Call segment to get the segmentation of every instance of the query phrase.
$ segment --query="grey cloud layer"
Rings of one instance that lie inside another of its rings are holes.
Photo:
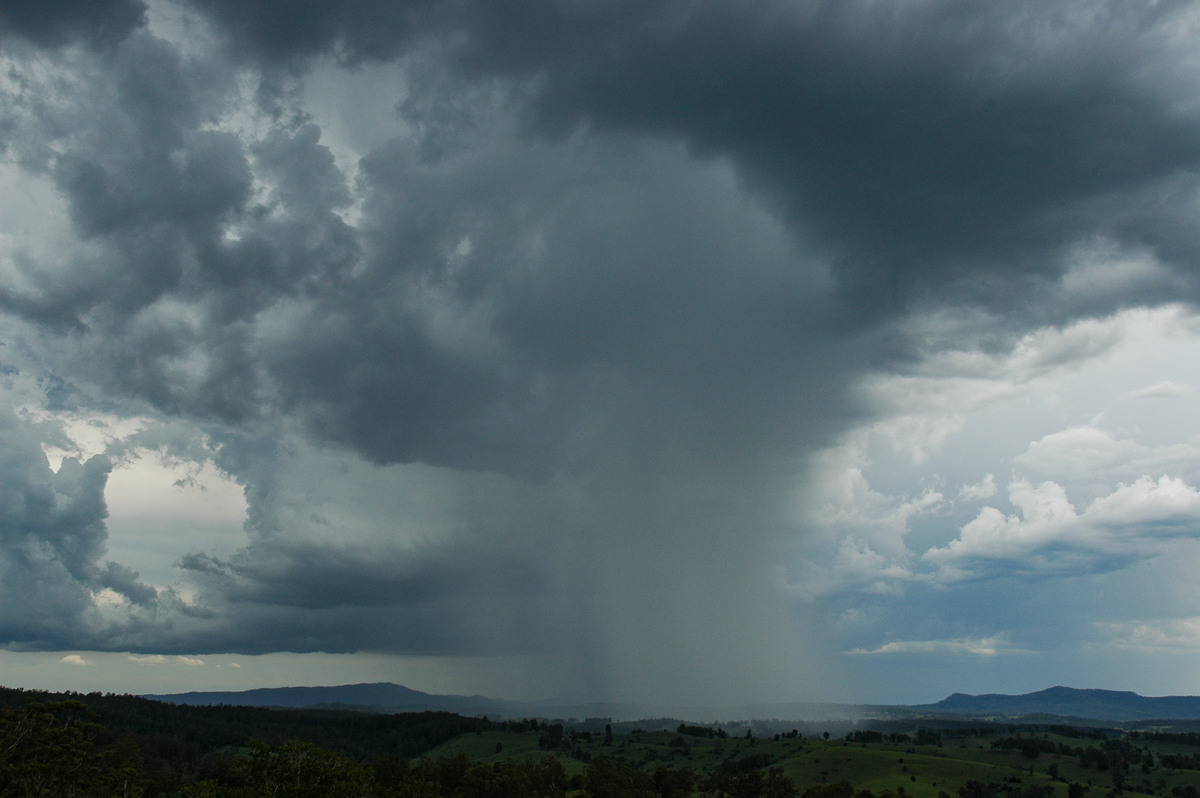
[[[418,144],[396,141],[363,159],[367,223],[359,235],[337,214],[353,197],[313,125],[279,119],[275,131],[246,148],[234,135],[206,128],[229,107],[230,78],[211,63],[188,63],[163,43],[137,33],[97,66],[96,85],[112,85],[90,140],[68,139],[48,164],[80,231],[99,250],[89,274],[33,271],[34,291],[4,291],[7,306],[36,318],[139,342],[106,351],[123,386],[165,408],[240,419],[268,402],[307,407],[326,434],[367,450],[373,459],[471,459],[433,428],[451,427],[475,453],[514,434],[526,438],[543,426],[547,410],[529,397],[531,379],[592,361],[632,369],[630,343],[666,341],[660,362],[678,362],[669,338],[708,334],[708,358],[724,343],[707,326],[723,319],[698,307],[735,276],[701,241],[655,241],[609,256],[585,236],[623,228],[658,237],[653,221],[620,217],[623,192],[698,226],[726,213],[719,201],[672,209],[673,197],[630,188],[635,176],[601,178],[617,161],[571,150],[571,144],[494,135],[496,119],[464,109]],[[1182,102],[1193,88],[1171,60],[1171,13],[1113,6],[1046,13],[1019,5],[1003,11],[939,2],[894,15],[860,4],[781,6],[749,16],[715,3],[659,10],[547,6],[512,15],[492,7],[404,12],[406,23],[369,4],[319,4],[282,22],[273,5],[202,3],[245,52],[313,56],[332,48],[352,59],[392,57],[430,36],[466,35],[455,51],[460,77],[413,84],[410,108],[430,94],[448,100],[488,72],[521,80],[525,122],[543,130],[590,127],[679,138],[705,157],[733,159],[742,179],[781,204],[795,234],[819,247],[796,271],[831,266],[841,300],[829,323],[950,289],[954,299],[1028,305],[1029,278],[1056,279],[1065,267],[1064,249],[1096,237],[1153,250],[1184,274],[1191,273],[1192,231],[1176,201],[1200,155],[1197,121]],[[415,310],[422,292],[483,332],[465,353],[448,346]],[[789,282],[783,267],[767,278],[784,281],[774,314],[812,315],[811,279]],[[706,373],[735,367],[753,339],[788,347],[787,318],[778,330],[724,330],[736,355]],[[355,429],[383,403],[393,404],[392,429]],[[163,309],[172,298],[194,305],[189,326]],[[791,335],[813,339],[816,323],[796,319]],[[273,186],[265,200],[250,195],[253,176]],[[261,348],[264,319],[278,338]],[[472,249],[455,263],[454,248],[464,240]],[[693,196],[709,186],[677,184]],[[685,315],[655,313],[665,302]]]
[[[138,0],[100,0],[94,3],[87,0],[66,0],[62,2],[29,4],[16,0],[6,0],[0,4],[0,33],[14,33],[30,39],[41,45],[60,46],[80,39],[93,44],[106,45],[118,42],[144,22],[145,5]]]
[[[1008,305],[1034,281],[1059,276],[1062,248],[1093,236],[1109,236],[1127,246],[1146,246],[1185,270],[1197,251],[1186,208],[1194,204],[1195,184],[1185,176],[1200,154],[1184,30],[1195,11],[1188,2],[1134,7],[1119,3],[1010,3],[1000,7],[937,1],[898,9],[869,3],[769,3],[748,11],[725,3],[568,5],[547,2],[523,4],[520,10],[488,4],[441,5],[410,18],[425,21],[425,34],[454,42],[457,63],[469,76],[506,75],[532,88],[529,122],[542,131],[566,131],[582,125],[681,138],[701,154],[733,157],[747,179],[784,205],[795,226],[834,248],[834,259],[852,310],[903,305],[910,296],[957,286],[962,298]],[[391,20],[371,3],[321,6],[322,15],[288,16],[288,24],[265,25],[271,4],[205,4],[247,50],[298,55],[333,49],[352,59],[391,56],[363,20]],[[412,24],[389,24],[395,49],[422,38]]]
[[[24,253],[0,285],[0,306],[40,331],[62,374],[110,403],[195,422],[219,441],[220,463],[247,487],[249,544],[227,558],[196,552],[180,564],[199,589],[198,604],[148,593],[127,570],[102,565],[102,501],[78,526],[89,546],[65,578],[78,635],[86,635],[82,589],[109,586],[146,612],[108,645],[147,651],[290,650],[514,651],[563,634],[582,650],[616,640],[619,660],[670,629],[732,629],[761,593],[739,587],[759,578],[802,460],[866,413],[846,389],[864,371],[914,349],[890,324],[909,307],[984,305],[1011,327],[1165,297],[1160,281],[1085,305],[1066,302],[1059,282],[1074,248],[1104,240],[1117,251],[1147,251],[1172,273],[1173,291],[1192,290],[1200,119],[1177,28],[1196,5],[916,3],[900,9],[869,3],[669,4],[453,3],[327,2],[302,5],[194,0],[186,5],[216,29],[222,52],[196,52],[152,35],[136,5],[109,3],[105,31],[72,19],[73,4],[0,5],[13,66],[0,128],[5,157],[55,187],[73,226],[51,259]],[[530,512],[490,520],[464,511],[448,542],[390,547],[407,533],[378,518],[380,548],[301,541],[279,498],[312,476],[281,476],[290,434],[353,453],[383,469],[411,462],[448,470],[435,489],[461,503],[474,472],[496,472],[513,481],[499,493],[529,499]],[[348,67],[395,59],[407,82],[377,86],[380,102],[397,105],[397,132],[350,165],[299,89],[332,58]],[[62,645],[70,634],[7,633],[28,645]],[[104,488],[91,463],[91,499]]]

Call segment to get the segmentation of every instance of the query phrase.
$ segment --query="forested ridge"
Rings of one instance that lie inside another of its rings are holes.
[[[292,798],[356,796],[375,798],[907,798],[1200,798],[1200,735],[1188,732],[1087,728],[997,722],[884,732],[894,721],[863,727],[842,736],[801,734],[798,730],[768,732],[754,725],[677,723],[611,724],[598,717],[586,721],[534,719],[497,721],[442,712],[379,714],[343,710],[275,709],[238,706],[178,706],[128,695],[37,692],[0,688],[0,796],[163,798]]]
[[[179,706],[128,695],[93,693],[60,693],[0,688],[0,795],[155,795],[199,779],[222,767],[222,761],[253,745],[273,750],[299,744],[356,762],[412,758],[462,733],[492,727],[486,719],[465,717],[447,712],[425,712],[388,715],[335,710],[301,709],[282,710],[239,706]],[[27,791],[17,785],[23,772],[39,768],[51,770],[56,753],[72,761],[57,769],[86,783],[73,792]],[[129,788],[140,787],[140,791],[110,794],[111,784],[95,777],[112,770],[119,759],[121,769],[138,771]]]
[[[413,757],[463,732],[491,727],[486,719],[465,717],[449,712],[429,712],[382,714],[326,709],[278,709],[229,705],[207,706],[181,706],[133,696],[107,693],[50,693],[0,688],[0,709],[10,709],[41,702],[74,701],[86,706],[95,721],[111,732],[133,736],[145,744],[169,749],[185,747],[198,753],[245,744],[250,737],[275,745],[295,738],[357,758],[390,754]]]

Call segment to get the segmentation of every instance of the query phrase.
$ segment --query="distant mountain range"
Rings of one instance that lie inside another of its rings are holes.
[[[1042,691],[1021,695],[986,694],[978,695],[954,694],[934,704],[912,707],[912,710],[942,715],[979,717],[998,716],[1012,717],[1041,715],[1117,722],[1160,719],[1200,720],[1200,697],[1188,696],[1145,697],[1133,692],[1095,689],[1079,689],[1057,686]]]
[[[231,705],[296,708],[328,706],[357,707],[403,711],[443,710],[469,714],[505,713],[515,707],[514,703],[480,696],[442,695],[430,694],[392,683],[364,683],[351,685],[267,688],[230,692],[191,692],[179,694],[147,694],[142,697],[184,705]]]
[[[607,717],[630,720],[654,717],[682,717],[691,720],[769,718],[807,720],[848,720],[858,718],[923,718],[968,719],[1025,718],[1127,722],[1159,719],[1200,720],[1200,696],[1145,697],[1132,692],[1058,687],[1022,695],[987,694],[979,695],[954,694],[934,704],[906,706],[871,706],[797,703],[685,709],[616,703],[574,704],[551,702],[514,702],[478,696],[428,694],[389,682],[338,686],[266,688],[236,692],[196,692],[143,696],[152,699],[187,705],[212,705],[223,704],[268,707],[341,707],[390,712],[448,711],[460,714],[508,717]]]
[[[549,700],[530,702],[509,701],[476,695],[470,696],[430,694],[392,683],[365,683],[336,686],[264,688],[240,691],[191,692],[175,694],[142,694],[144,698],[183,705],[231,705],[291,708],[342,708],[389,712],[447,711],[469,716],[484,715],[495,718],[609,718],[615,720],[679,717],[699,721],[763,718],[802,718],[852,720],[864,716],[863,708],[851,705],[801,703],[748,705],[737,707],[698,707],[684,708],[661,705],[608,702],[577,703]]]

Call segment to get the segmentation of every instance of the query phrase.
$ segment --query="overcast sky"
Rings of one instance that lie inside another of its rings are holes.
[[[435,692],[720,704],[751,700],[920,702],[959,692],[1028,692],[1057,684],[1200,695],[1200,270],[1200,3],[1183,0],[668,2],[261,0],[1,0],[0,29],[0,684],[25,687],[151,692],[388,680]]]

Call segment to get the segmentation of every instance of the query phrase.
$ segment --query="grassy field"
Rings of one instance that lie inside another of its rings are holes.
[[[658,767],[689,768],[701,774],[721,769],[731,772],[778,766],[800,790],[844,781],[876,793],[888,792],[908,798],[934,798],[959,795],[960,788],[972,781],[992,786],[997,794],[1018,797],[1037,794],[1066,798],[1072,783],[1079,798],[1105,798],[1120,786],[1120,794],[1128,797],[1193,798],[1200,787],[1200,770],[1166,767],[1161,761],[1162,754],[1200,755],[1200,746],[1139,741],[1106,741],[1062,736],[1047,732],[1003,737],[1034,738],[1046,745],[1096,749],[1094,758],[1110,757],[1103,767],[1085,767],[1077,753],[1045,752],[1033,756],[993,747],[999,736],[950,738],[939,744],[915,745],[911,741],[853,742],[845,740],[746,738],[717,739],[682,735],[673,731],[648,731],[616,734],[607,745],[602,734],[565,736],[553,752],[541,748],[537,732],[492,731],[463,735],[433,750],[428,756],[446,757],[461,754],[480,762],[553,755],[559,757],[569,774],[581,773],[588,763],[603,756],[620,765],[651,771]]]

